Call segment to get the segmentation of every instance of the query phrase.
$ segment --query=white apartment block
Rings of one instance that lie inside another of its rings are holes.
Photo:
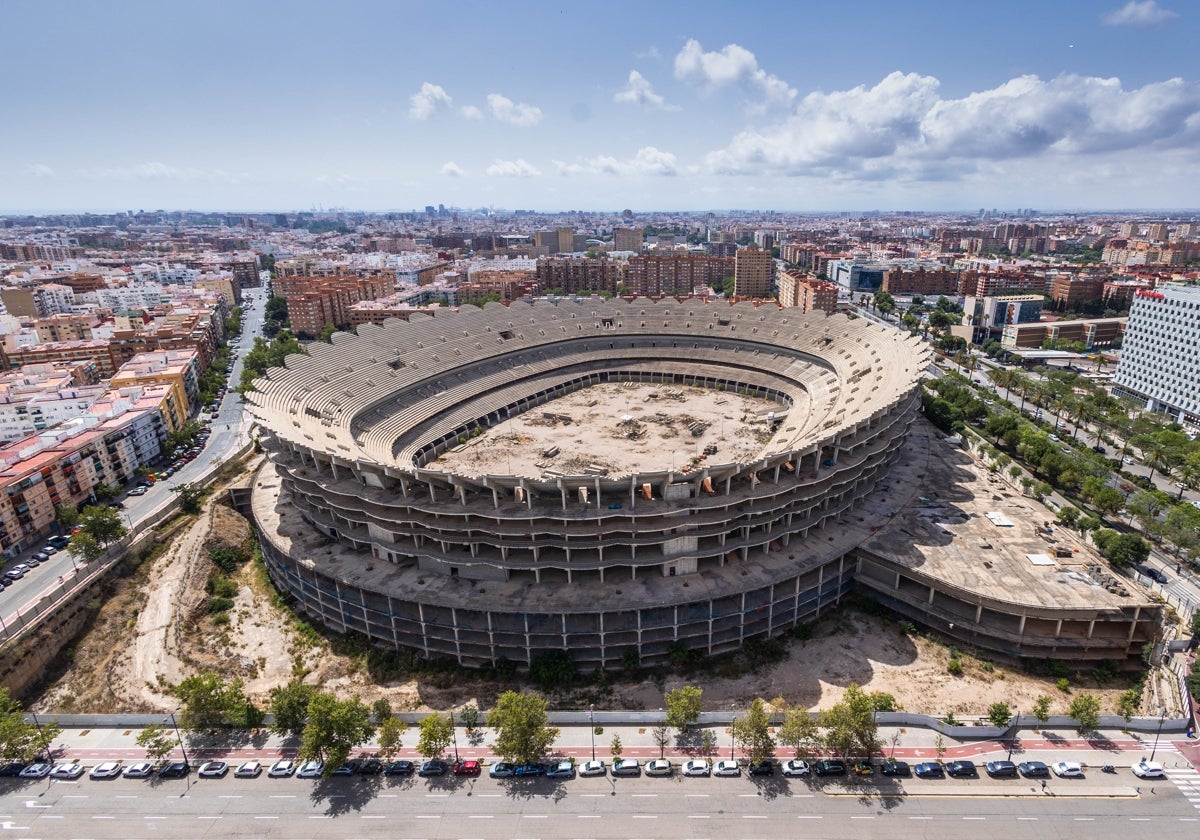
[[[162,287],[157,283],[145,282],[147,283],[134,283],[127,286],[95,290],[96,303],[102,308],[110,309],[116,312],[152,308],[160,304],[164,298]]]
[[[1184,425],[1196,428],[1200,427],[1200,295],[1200,288],[1168,284],[1154,291],[1139,291],[1133,298],[1117,371],[1114,377],[1114,393],[1133,397],[1145,402],[1147,409],[1171,415]]]

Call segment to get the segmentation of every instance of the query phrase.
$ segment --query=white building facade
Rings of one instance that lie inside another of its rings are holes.
[[[1195,429],[1200,427],[1200,295],[1200,287],[1167,285],[1153,291],[1142,290],[1136,293],[1132,301],[1118,368],[1114,378],[1114,394],[1129,396],[1145,402],[1147,409],[1171,415],[1184,425]]]

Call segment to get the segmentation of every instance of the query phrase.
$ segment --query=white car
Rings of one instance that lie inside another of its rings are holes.
[[[603,760],[590,760],[581,765],[578,771],[578,776],[602,776],[606,775],[606,768]]]
[[[228,766],[226,762],[222,761],[207,761],[199,768],[198,775],[204,778],[221,778],[228,772]]]
[[[736,760],[721,760],[716,763],[713,773],[716,776],[728,776],[726,777],[741,776],[741,771],[740,766]]]
[[[711,768],[708,762],[702,759],[693,759],[685,762],[682,768],[682,775],[690,777],[706,777],[710,775]]]
[[[261,774],[262,770],[262,766],[260,762],[251,760],[241,764],[235,769],[234,776],[237,778],[255,778]]]
[[[670,776],[672,772],[672,767],[670,761],[663,759],[649,761],[645,766],[644,771],[647,776]]]
[[[294,761],[289,759],[279,759],[272,764],[268,772],[268,776],[276,778],[290,777],[295,772],[296,766]]]
[[[96,765],[89,773],[89,777],[93,779],[109,779],[121,776],[122,766],[119,762],[113,761],[106,761]]]
[[[640,775],[641,770],[639,760],[631,758],[622,758],[614,761],[612,765],[612,773],[614,776],[625,775]]]
[[[806,777],[810,775],[810,768],[806,761],[794,759],[788,760],[782,763],[782,774],[786,777]]]
[[[123,773],[124,778],[147,778],[152,774],[154,767],[152,763],[148,761],[140,761],[132,764],[126,767]]]
[[[1147,779],[1158,779],[1165,778],[1165,773],[1162,763],[1150,761],[1143,759],[1132,766],[1132,772],[1140,778]]]
[[[19,777],[24,778],[43,778],[50,774],[52,770],[51,764],[40,762],[28,766],[20,771]]]
[[[1052,765],[1053,770],[1056,775],[1063,778],[1082,778],[1084,775],[1082,765],[1076,762],[1065,762],[1061,761]]]
[[[51,771],[50,776],[55,779],[63,779],[74,780],[82,776],[85,771],[85,767],[81,764],[77,762],[55,766]]]
[[[298,778],[316,778],[321,776],[324,771],[324,767],[323,762],[314,760],[306,762],[300,766],[296,773]]]

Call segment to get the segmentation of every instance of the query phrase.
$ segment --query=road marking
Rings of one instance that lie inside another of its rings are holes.
[[[440,819],[440,815],[416,815],[415,818],[418,819]]]
[[[110,815],[92,815],[92,819],[99,820],[111,820],[115,818]]]
[[[1018,817],[1016,818],[1020,821],[1035,821],[1039,819],[1036,817]]]
[[[908,819],[913,820],[930,820],[933,818],[930,816],[909,816]]]
[[[238,799],[245,798],[241,795],[219,795],[218,798],[227,799]]]
[[[474,795],[481,798],[499,798],[502,794],[488,793],[479,793]]]
[[[294,795],[271,795],[270,798],[285,798],[290,799],[297,797]]]
[[[591,798],[608,796],[610,794],[592,794],[581,794],[582,797],[586,797]]]
[[[631,796],[635,798],[653,798],[659,795],[655,793],[648,794],[642,793],[636,793]]]
[[[693,819],[709,819],[711,815],[688,815],[688,818]]]
[[[362,819],[385,819],[387,815],[360,815]]]
[[[45,815],[40,819],[47,820],[59,820],[65,818],[61,815]]]
[[[213,816],[198,816],[197,819],[202,820],[219,820],[223,818],[223,817],[219,815]]]
[[[760,795],[756,793],[744,793],[738,795],[742,798],[754,798]]]
[[[690,798],[690,797],[701,798],[707,798],[711,795],[707,794],[685,794],[685,797]]]
[[[635,814],[630,817],[636,819],[657,819],[657,815],[641,815]]]
[[[1077,817],[1073,819],[1075,820],[1073,821],[1094,821],[1094,818],[1081,817]]]
[[[796,818],[801,819],[814,819],[818,820],[823,819],[823,815],[800,815]]]
[[[492,819],[494,815],[468,815],[468,819]]]
[[[312,819],[330,819],[329,815],[311,815],[307,818]]]
[[[547,819],[549,815],[545,814],[522,814],[521,816],[522,818],[541,819]]]
[[[1131,821],[1150,821],[1150,818],[1130,818]]]
[[[764,820],[769,818],[765,815],[742,815],[742,819],[760,819]]]
[[[275,820],[279,817],[272,815],[266,816],[259,815],[261,816],[255,816],[254,819],[259,820]]]
[[[450,795],[446,793],[425,793],[426,798],[446,798]]]
[[[113,798],[120,799],[135,799],[139,797],[136,795],[117,795]]]
[[[875,816],[871,815],[852,815],[850,818],[853,820],[871,820],[875,819]]]
[[[986,820],[986,817],[978,816],[965,816],[961,818],[964,820]]]

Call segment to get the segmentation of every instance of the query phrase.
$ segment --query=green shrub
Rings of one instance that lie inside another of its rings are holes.
[[[1070,693],[1070,685],[1069,681],[1065,676],[1056,680],[1056,686],[1058,690],[1064,693]]]
[[[956,658],[951,658],[947,664],[947,672],[951,675],[957,677],[962,676],[964,672],[964,668],[960,659]]]
[[[209,599],[207,606],[207,611],[211,614],[223,613],[233,608],[234,602],[231,598],[225,597],[214,597]]]

